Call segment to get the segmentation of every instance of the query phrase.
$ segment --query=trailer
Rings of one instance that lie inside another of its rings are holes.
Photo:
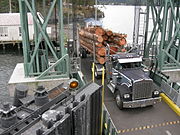
[[[113,32],[110,30],[103,29],[102,27],[95,25],[96,26],[92,26],[79,29],[79,42],[81,47],[80,48],[80,54],[81,58],[86,58],[88,54],[92,54],[95,59],[94,58],[95,64],[95,76],[96,78],[100,78],[102,74],[102,67],[106,65],[107,55],[107,45],[110,50],[109,55],[115,54],[119,52],[125,52],[126,50],[124,46],[125,46],[127,42],[126,39],[127,35],[122,33],[117,33]]]

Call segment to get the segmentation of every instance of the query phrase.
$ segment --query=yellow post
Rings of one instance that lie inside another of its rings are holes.
[[[104,88],[105,80],[105,69],[103,66],[102,73],[102,87],[103,85],[102,90],[102,106],[101,119],[101,130],[100,135],[102,135],[103,125],[103,112],[104,98],[104,94],[105,86]]]
[[[180,108],[170,99],[163,93],[160,94],[160,95],[162,98],[170,107],[179,117],[180,115]]]
[[[92,80],[94,83],[95,79],[94,73],[95,71],[95,65],[93,61],[92,68]]]
[[[104,90],[105,78],[105,68],[103,66],[102,73],[102,87],[103,85],[102,92],[102,102],[104,105]]]

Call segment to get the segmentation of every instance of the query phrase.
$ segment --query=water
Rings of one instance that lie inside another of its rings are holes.
[[[17,63],[21,63],[23,62],[23,58],[22,53],[18,52],[15,48],[11,47],[8,50],[4,51],[3,52],[1,47],[0,52],[0,106],[3,102],[7,101],[8,102],[12,102],[12,98],[9,97],[9,93],[7,87],[8,82],[13,71],[13,70],[15,67]]]

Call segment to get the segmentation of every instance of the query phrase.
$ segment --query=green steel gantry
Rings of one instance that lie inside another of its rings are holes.
[[[115,5],[123,4],[126,5],[143,6],[147,6],[146,13],[147,14],[146,19],[146,28],[144,36],[144,46],[143,44],[144,50],[144,58],[147,59],[152,57],[152,55],[155,55],[156,59],[156,64],[158,68],[159,71],[173,69],[179,69],[180,67],[180,0],[98,0],[99,4],[109,4],[113,3]],[[153,23],[152,25],[154,26],[151,26],[149,19],[152,18]],[[150,32],[150,28],[153,27],[151,34]]]
[[[49,11],[46,10],[47,14],[43,23],[37,14],[36,7],[36,0],[19,0],[19,7],[21,15],[22,37],[23,41],[24,63],[24,69],[26,77],[35,76],[39,79],[69,77],[70,72],[69,69],[69,57],[65,49],[64,44],[63,17],[62,0],[51,0]],[[146,27],[144,49],[144,58],[149,58],[152,50],[153,46],[155,46],[156,51],[156,63],[159,71],[171,69],[175,69],[180,68],[180,12],[179,8],[180,2],[179,0],[146,0],[147,8],[147,16],[146,20],[149,20],[149,15],[151,14],[153,22],[153,29],[150,35],[148,35],[149,25],[149,21],[146,21]],[[54,45],[47,33],[46,30],[49,20],[53,12],[54,7],[57,6],[59,33],[59,39],[56,45]],[[32,41],[31,43],[29,39],[28,20],[28,11],[32,14],[34,21],[34,42],[33,40],[34,48],[31,47]],[[52,64],[50,63],[48,57],[48,52],[51,52],[52,57],[53,55],[54,63]],[[135,1],[134,5],[142,5],[140,0]],[[45,48],[40,47],[41,41],[45,42]]]
[[[155,54],[158,71],[160,71],[172,69],[180,69],[180,1],[178,0],[159,0],[159,2],[157,5],[157,0],[147,0],[147,20],[149,20],[149,18],[150,14],[151,14],[153,22],[153,29],[150,35],[147,35],[148,33],[148,29],[149,21],[147,21],[146,28],[145,36],[144,51],[144,58],[149,58],[150,56],[150,50],[151,52],[154,45],[156,50],[155,49],[156,54]],[[149,40],[148,38],[147,40],[148,36],[150,36]]]
[[[43,21],[40,18],[37,13],[36,4],[36,0],[17,0],[19,1],[19,5],[21,20],[22,37],[23,43],[24,63],[24,67],[25,77],[29,77],[36,76],[38,80],[39,79],[63,78],[69,78],[70,71],[69,70],[69,57],[66,50],[64,46],[64,39],[63,18],[63,13],[62,0],[51,0],[49,11],[48,12],[46,8],[47,14],[47,15]],[[58,22],[59,26],[58,31],[59,29],[58,42],[55,44],[53,43],[47,33],[46,29],[51,16],[52,16],[54,7],[57,6]],[[34,39],[32,43],[29,39],[29,38],[28,15],[29,13],[32,14],[33,19],[34,23]],[[49,56],[52,56],[53,63],[52,64],[49,60]],[[42,48],[41,43],[44,42],[44,46]],[[32,44],[34,44],[33,48]],[[48,53],[50,52],[51,54]]]

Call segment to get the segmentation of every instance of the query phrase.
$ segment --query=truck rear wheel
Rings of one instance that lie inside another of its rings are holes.
[[[83,48],[81,48],[80,53],[80,57],[83,58],[87,58],[87,51]]]
[[[117,91],[115,93],[115,98],[116,104],[121,111],[123,108],[123,103],[121,98],[120,93],[121,92]]]
[[[93,74],[95,74],[95,78],[98,79],[102,78],[101,77],[101,75],[98,75],[98,73],[97,69],[95,69],[95,73]]]

